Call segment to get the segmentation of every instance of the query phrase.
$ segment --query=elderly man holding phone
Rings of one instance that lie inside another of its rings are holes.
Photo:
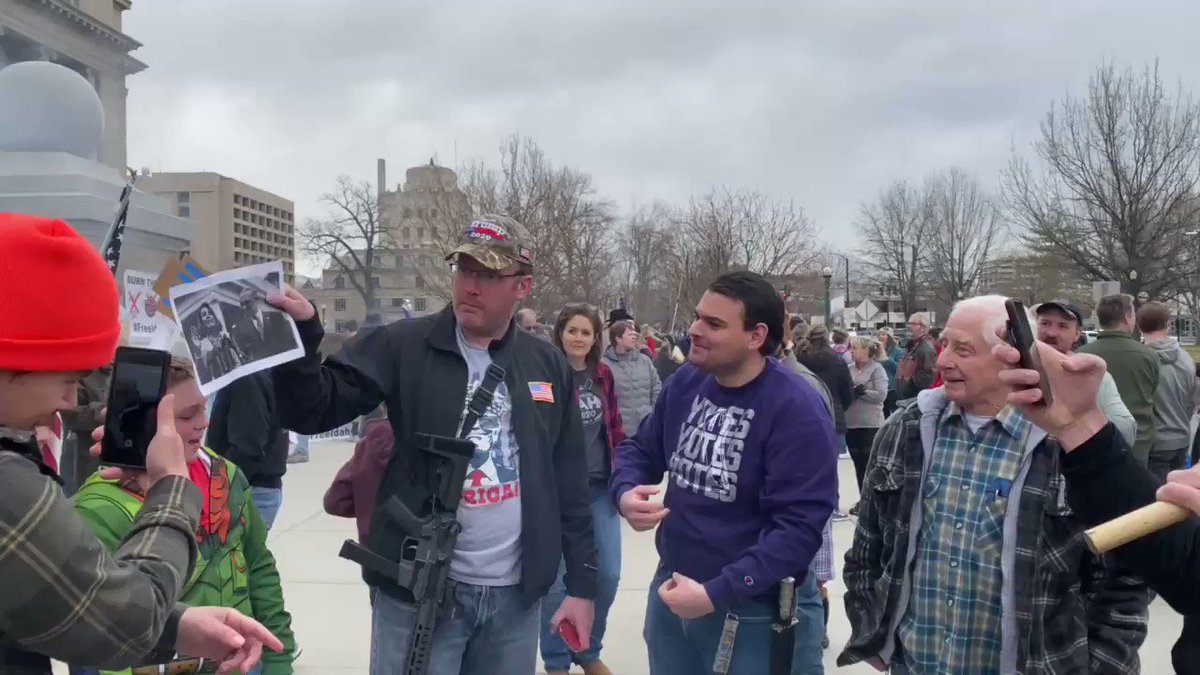
[[[947,343],[937,361],[945,386],[924,392],[891,416],[880,431],[866,471],[857,530],[844,566],[846,612],[853,632],[838,666],[864,661],[893,673],[1139,673],[1138,649],[1146,634],[1148,598],[1141,581],[1111,568],[1086,549],[1082,525],[1065,502],[1058,431],[1070,426],[1069,420],[1048,428],[1009,401],[1011,387],[1002,379],[1007,365],[991,353],[1001,334],[1033,349],[1029,317],[1018,314],[1016,327],[1009,323],[1008,298],[985,296],[959,301],[950,314],[943,335]],[[1026,350],[1026,361],[1032,369],[1038,358]],[[1018,362],[1023,354],[1014,348],[1011,362]]]
[[[173,425],[173,403],[168,396],[157,406],[157,431],[146,452],[145,469],[131,474],[147,488],[145,505],[121,547],[112,556],[87,528],[60,489],[58,476],[42,462],[32,431],[59,412],[75,408],[79,380],[112,359],[120,331],[116,282],[96,250],[64,222],[24,215],[0,214],[0,381],[0,580],[0,673],[22,675],[51,673],[50,659],[117,669],[149,661],[149,655],[179,652],[219,661],[218,672],[249,671],[258,662],[263,645],[278,652],[283,646],[260,624],[228,608],[178,606],[177,599],[195,564],[197,545],[194,537],[201,509],[200,493],[189,481],[184,446]]]
[[[1171,472],[1164,486],[1138,458],[1129,451],[1129,445],[1100,409],[1096,399],[1106,373],[1105,361],[1092,354],[1062,354],[1044,343],[1038,342],[1041,370],[1020,368],[1018,351],[1008,344],[997,344],[992,350],[997,359],[1011,368],[1000,373],[1000,378],[1013,388],[1007,400],[1037,425],[1058,438],[1063,449],[1062,466],[1067,485],[1067,501],[1084,526],[1093,526],[1159,500],[1175,504],[1194,514],[1200,514],[1200,474],[1195,470]],[[1200,519],[1192,517],[1116,548],[1112,553],[1117,563],[1144,577],[1148,585],[1185,617],[1183,631],[1172,652],[1173,667],[1180,674],[1200,673]],[[1037,385],[1046,382],[1052,391],[1052,402],[1047,406]]]

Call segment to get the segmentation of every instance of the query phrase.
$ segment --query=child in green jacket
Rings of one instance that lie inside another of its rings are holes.
[[[285,610],[280,581],[273,556],[266,546],[266,530],[251,498],[251,488],[245,476],[236,466],[201,445],[208,422],[205,412],[205,400],[200,392],[190,363],[173,357],[168,378],[168,392],[175,396],[176,428],[189,451],[196,453],[190,468],[191,480],[203,491],[204,503],[197,535],[199,555],[193,575],[185,586],[181,601],[186,604],[231,607],[262,622],[285,646],[281,653],[264,652],[259,671],[265,675],[292,675],[295,646],[289,613]],[[75,497],[76,510],[104,544],[114,551],[131,527],[133,519],[143,504],[143,490],[135,480],[109,481],[95,474],[84,483]]]

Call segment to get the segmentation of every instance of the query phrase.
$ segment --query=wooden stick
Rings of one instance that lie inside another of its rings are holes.
[[[1164,502],[1155,502],[1085,531],[1085,540],[1094,554],[1102,554],[1142,537],[1185,520],[1192,512],[1175,505]]]

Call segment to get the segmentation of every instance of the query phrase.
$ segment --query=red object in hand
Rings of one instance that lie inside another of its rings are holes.
[[[571,651],[576,652],[582,651],[582,644],[577,629],[571,621],[564,619],[557,625],[557,631]]]

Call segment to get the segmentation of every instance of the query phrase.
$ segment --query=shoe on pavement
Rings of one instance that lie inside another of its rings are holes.
[[[860,503],[857,502],[847,511],[850,516],[858,517],[860,512]]]
[[[287,456],[286,461],[287,464],[305,463],[309,461],[309,455],[297,452],[292,452]]]
[[[613,675],[612,671],[600,660],[595,661],[587,664],[581,664],[584,674],[585,675]]]
[[[832,515],[832,520],[836,522],[837,521],[844,521],[849,519],[851,517],[848,514],[839,510],[835,510]]]

